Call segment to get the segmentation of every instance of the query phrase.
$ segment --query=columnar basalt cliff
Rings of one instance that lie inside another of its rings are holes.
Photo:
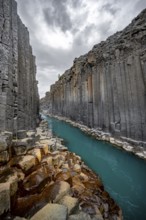
[[[17,14],[17,3],[13,0],[0,0],[0,132],[5,130],[13,132],[20,129],[31,129],[36,127],[36,122],[38,117],[39,103],[38,91],[36,77],[36,71],[35,58],[32,53],[32,49],[29,43],[29,33],[27,29],[21,21],[21,20]]]
[[[146,146],[146,9],[145,9],[122,31],[117,33],[93,47],[93,49],[83,56],[75,59],[72,67],[64,73],[56,83],[52,85],[48,103],[49,101],[52,107],[50,112],[54,115],[61,115],[103,132],[108,133],[112,136],[131,143],[142,146]]]

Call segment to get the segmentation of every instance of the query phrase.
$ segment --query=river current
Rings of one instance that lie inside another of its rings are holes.
[[[82,160],[96,173],[101,177],[106,190],[117,203],[121,208],[123,212],[124,220],[146,220],[146,161],[142,160],[131,154],[117,148],[103,141],[99,141],[83,133],[80,129],[76,128],[69,124],[65,122],[49,117],[47,117],[48,124],[54,135],[64,139],[65,143],[69,150],[81,156]]]

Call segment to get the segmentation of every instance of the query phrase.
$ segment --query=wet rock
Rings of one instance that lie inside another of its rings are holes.
[[[0,183],[0,215],[1,215],[5,212],[9,210],[10,210],[10,184],[8,183]]]
[[[41,220],[39,219],[44,220],[66,220],[67,218],[67,208],[65,206],[57,204],[48,204],[35,214],[30,220]]]
[[[31,155],[28,155],[21,157],[19,160],[18,164],[23,171],[26,172],[27,171],[35,165],[35,157]]]
[[[74,198],[70,196],[64,196],[60,201],[59,199],[59,204],[65,205],[66,206],[68,210],[68,214],[70,215],[77,207],[79,203],[77,198]]]

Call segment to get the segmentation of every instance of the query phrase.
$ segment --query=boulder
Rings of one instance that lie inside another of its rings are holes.
[[[23,184],[24,189],[29,192],[33,192],[30,194],[37,193],[35,192],[39,193],[46,184],[47,183],[51,181],[50,172],[50,170],[46,168],[49,168],[47,167],[43,166],[33,172],[24,179]]]
[[[115,144],[115,139],[112,137],[110,137],[109,140],[111,144]]]
[[[42,158],[41,151],[41,150],[37,148],[33,149],[29,151],[28,150],[28,154],[33,155],[36,159],[37,157],[37,159],[40,163]]]
[[[64,196],[63,198],[59,200],[59,204],[65,205],[68,209],[68,214],[70,215],[77,207],[79,203],[77,198],[72,197],[68,195]]]
[[[73,170],[80,173],[81,171],[81,166],[79,164],[75,164],[73,168]]]
[[[41,151],[43,155],[47,155],[49,152],[49,148],[47,144],[44,144],[40,146]]]
[[[35,157],[31,155],[28,155],[21,157],[18,163],[18,164],[23,171],[26,172],[27,171],[35,165]]]
[[[44,162],[48,164],[48,166],[52,166],[53,162],[52,160],[52,156],[49,156],[45,158],[42,160],[42,164]]]
[[[50,190],[48,197],[49,196],[50,201],[55,202],[53,203],[57,203],[60,199],[66,195],[70,194],[71,191],[69,183],[68,183],[64,181],[59,181],[55,182],[51,187]]]
[[[62,165],[62,169],[69,170],[69,166],[68,163],[65,163]]]
[[[37,212],[30,220],[66,220],[67,218],[67,207],[63,206],[65,205],[55,204],[47,204],[47,205]]]
[[[80,178],[82,182],[88,182],[89,181],[89,177],[85,174],[82,172],[80,174]]]

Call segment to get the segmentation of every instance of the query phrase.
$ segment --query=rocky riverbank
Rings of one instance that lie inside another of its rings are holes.
[[[37,129],[37,132],[31,131],[19,131],[15,140],[10,133],[6,132],[0,135],[0,150],[3,155],[8,152],[9,157],[0,157],[0,219],[13,219],[17,220],[24,219],[38,220],[42,219],[63,220],[81,220],[85,219],[90,220],[92,219],[97,220],[107,219],[114,220],[118,220],[122,219],[122,215],[121,210],[105,190],[100,178],[96,175],[87,167],[79,156],[74,153],[68,151],[61,139],[52,136],[51,131],[49,131],[46,122],[42,121]]]
[[[120,139],[114,138],[110,133],[106,133],[102,131],[97,130],[92,128],[90,128],[84,125],[73,121],[65,117],[49,114],[47,114],[48,116],[56,118],[56,119],[64,121],[70,124],[75,127],[79,128],[81,130],[85,133],[89,135],[90,135],[98,140],[100,140],[105,141],[110,143],[114,146],[126,151],[135,155],[142,159],[146,160],[146,150],[142,147],[135,144],[136,145],[130,145],[129,142],[123,141]]]

